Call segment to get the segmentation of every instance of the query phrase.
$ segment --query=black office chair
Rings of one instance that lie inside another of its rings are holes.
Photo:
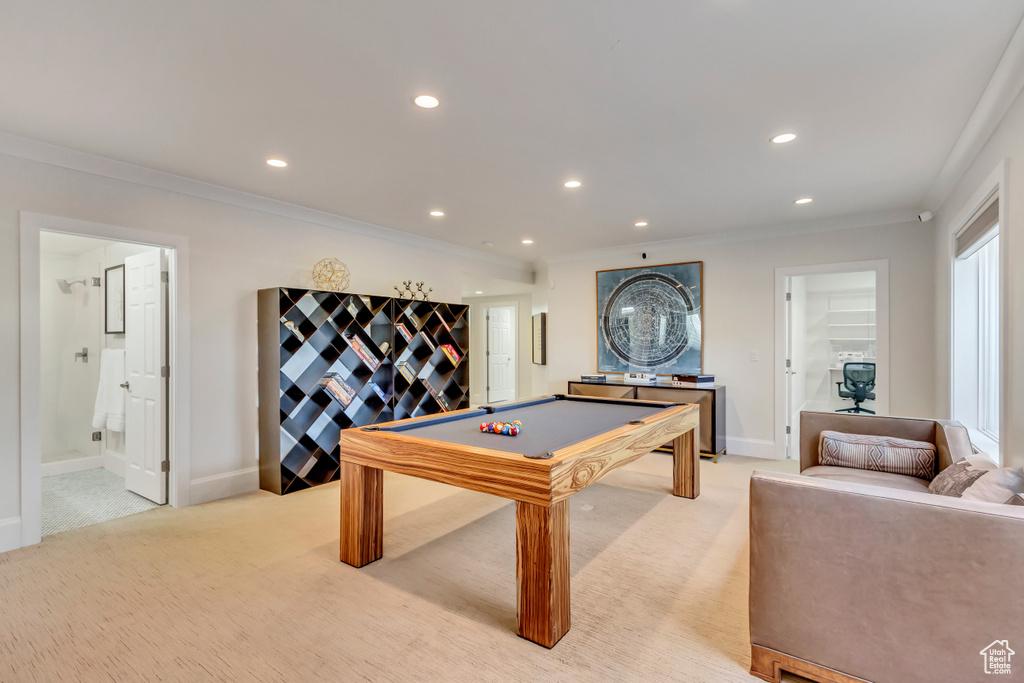
[[[875,395],[871,392],[875,386],[875,378],[876,374],[875,363],[855,362],[846,362],[843,367],[843,382],[837,382],[839,397],[854,400],[854,406],[850,408],[840,409],[834,412],[866,413],[875,414],[875,411],[860,407],[862,402],[875,399]]]

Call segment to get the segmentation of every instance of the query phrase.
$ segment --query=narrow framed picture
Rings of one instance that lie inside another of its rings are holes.
[[[124,316],[125,302],[125,268],[123,264],[105,269],[105,334],[125,334],[125,320]]]
[[[533,364],[546,365],[546,313],[541,312],[532,316],[532,343],[533,341],[532,360]]]

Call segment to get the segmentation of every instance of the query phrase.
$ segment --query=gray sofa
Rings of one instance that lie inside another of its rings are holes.
[[[818,435],[825,429],[862,434],[894,436],[935,443],[938,471],[972,452],[966,430],[955,422],[806,412],[801,419],[801,475],[757,471],[752,475],[750,494],[750,629],[752,653],[751,675],[777,683],[783,670],[819,681],[927,682],[988,680],[981,651],[996,641],[1006,641],[1021,652],[1009,675],[997,676],[1001,680],[1024,680],[1024,522],[1024,507],[970,501],[927,493],[927,482],[898,475],[818,465]]]

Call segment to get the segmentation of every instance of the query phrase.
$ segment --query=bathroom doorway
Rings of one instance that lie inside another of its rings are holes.
[[[42,509],[42,537],[148,510],[167,502],[166,451],[166,384],[160,371],[165,366],[167,293],[159,277],[167,254],[159,247],[44,231],[40,238],[40,436]],[[144,387],[131,388],[131,383],[143,384],[139,366],[153,367],[157,382],[143,401],[135,398]],[[135,301],[148,283],[150,295],[148,301]]]

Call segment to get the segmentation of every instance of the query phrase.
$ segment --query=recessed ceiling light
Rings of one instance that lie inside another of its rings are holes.
[[[570,180],[564,183],[565,188],[578,188],[583,184],[577,180]]]
[[[645,227],[649,224],[648,223],[647,221],[636,221],[638,222],[634,223],[635,227]]]
[[[285,167],[288,165],[285,161],[278,159],[268,159],[267,164],[274,167],[281,168]]]
[[[803,197],[795,200],[794,203],[799,205],[806,204],[813,202],[813,198],[809,197]]]
[[[784,133],[773,136],[770,140],[771,142],[779,144],[786,143],[795,140],[797,136],[793,133]]]
[[[483,294],[483,291],[479,290],[475,291],[476,294]]]
[[[437,210],[433,210],[435,211],[430,211],[430,215],[434,217],[442,217],[445,215],[443,211]]]
[[[421,108],[432,109],[439,106],[439,101],[436,97],[428,95],[421,95],[414,98],[414,103]]]
[[[533,244],[533,240],[531,239],[524,239],[523,241],[522,239],[522,244],[529,245],[529,244]]]
[[[483,241],[482,244],[483,246],[490,247],[494,246],[494,243],[491,241]]]

